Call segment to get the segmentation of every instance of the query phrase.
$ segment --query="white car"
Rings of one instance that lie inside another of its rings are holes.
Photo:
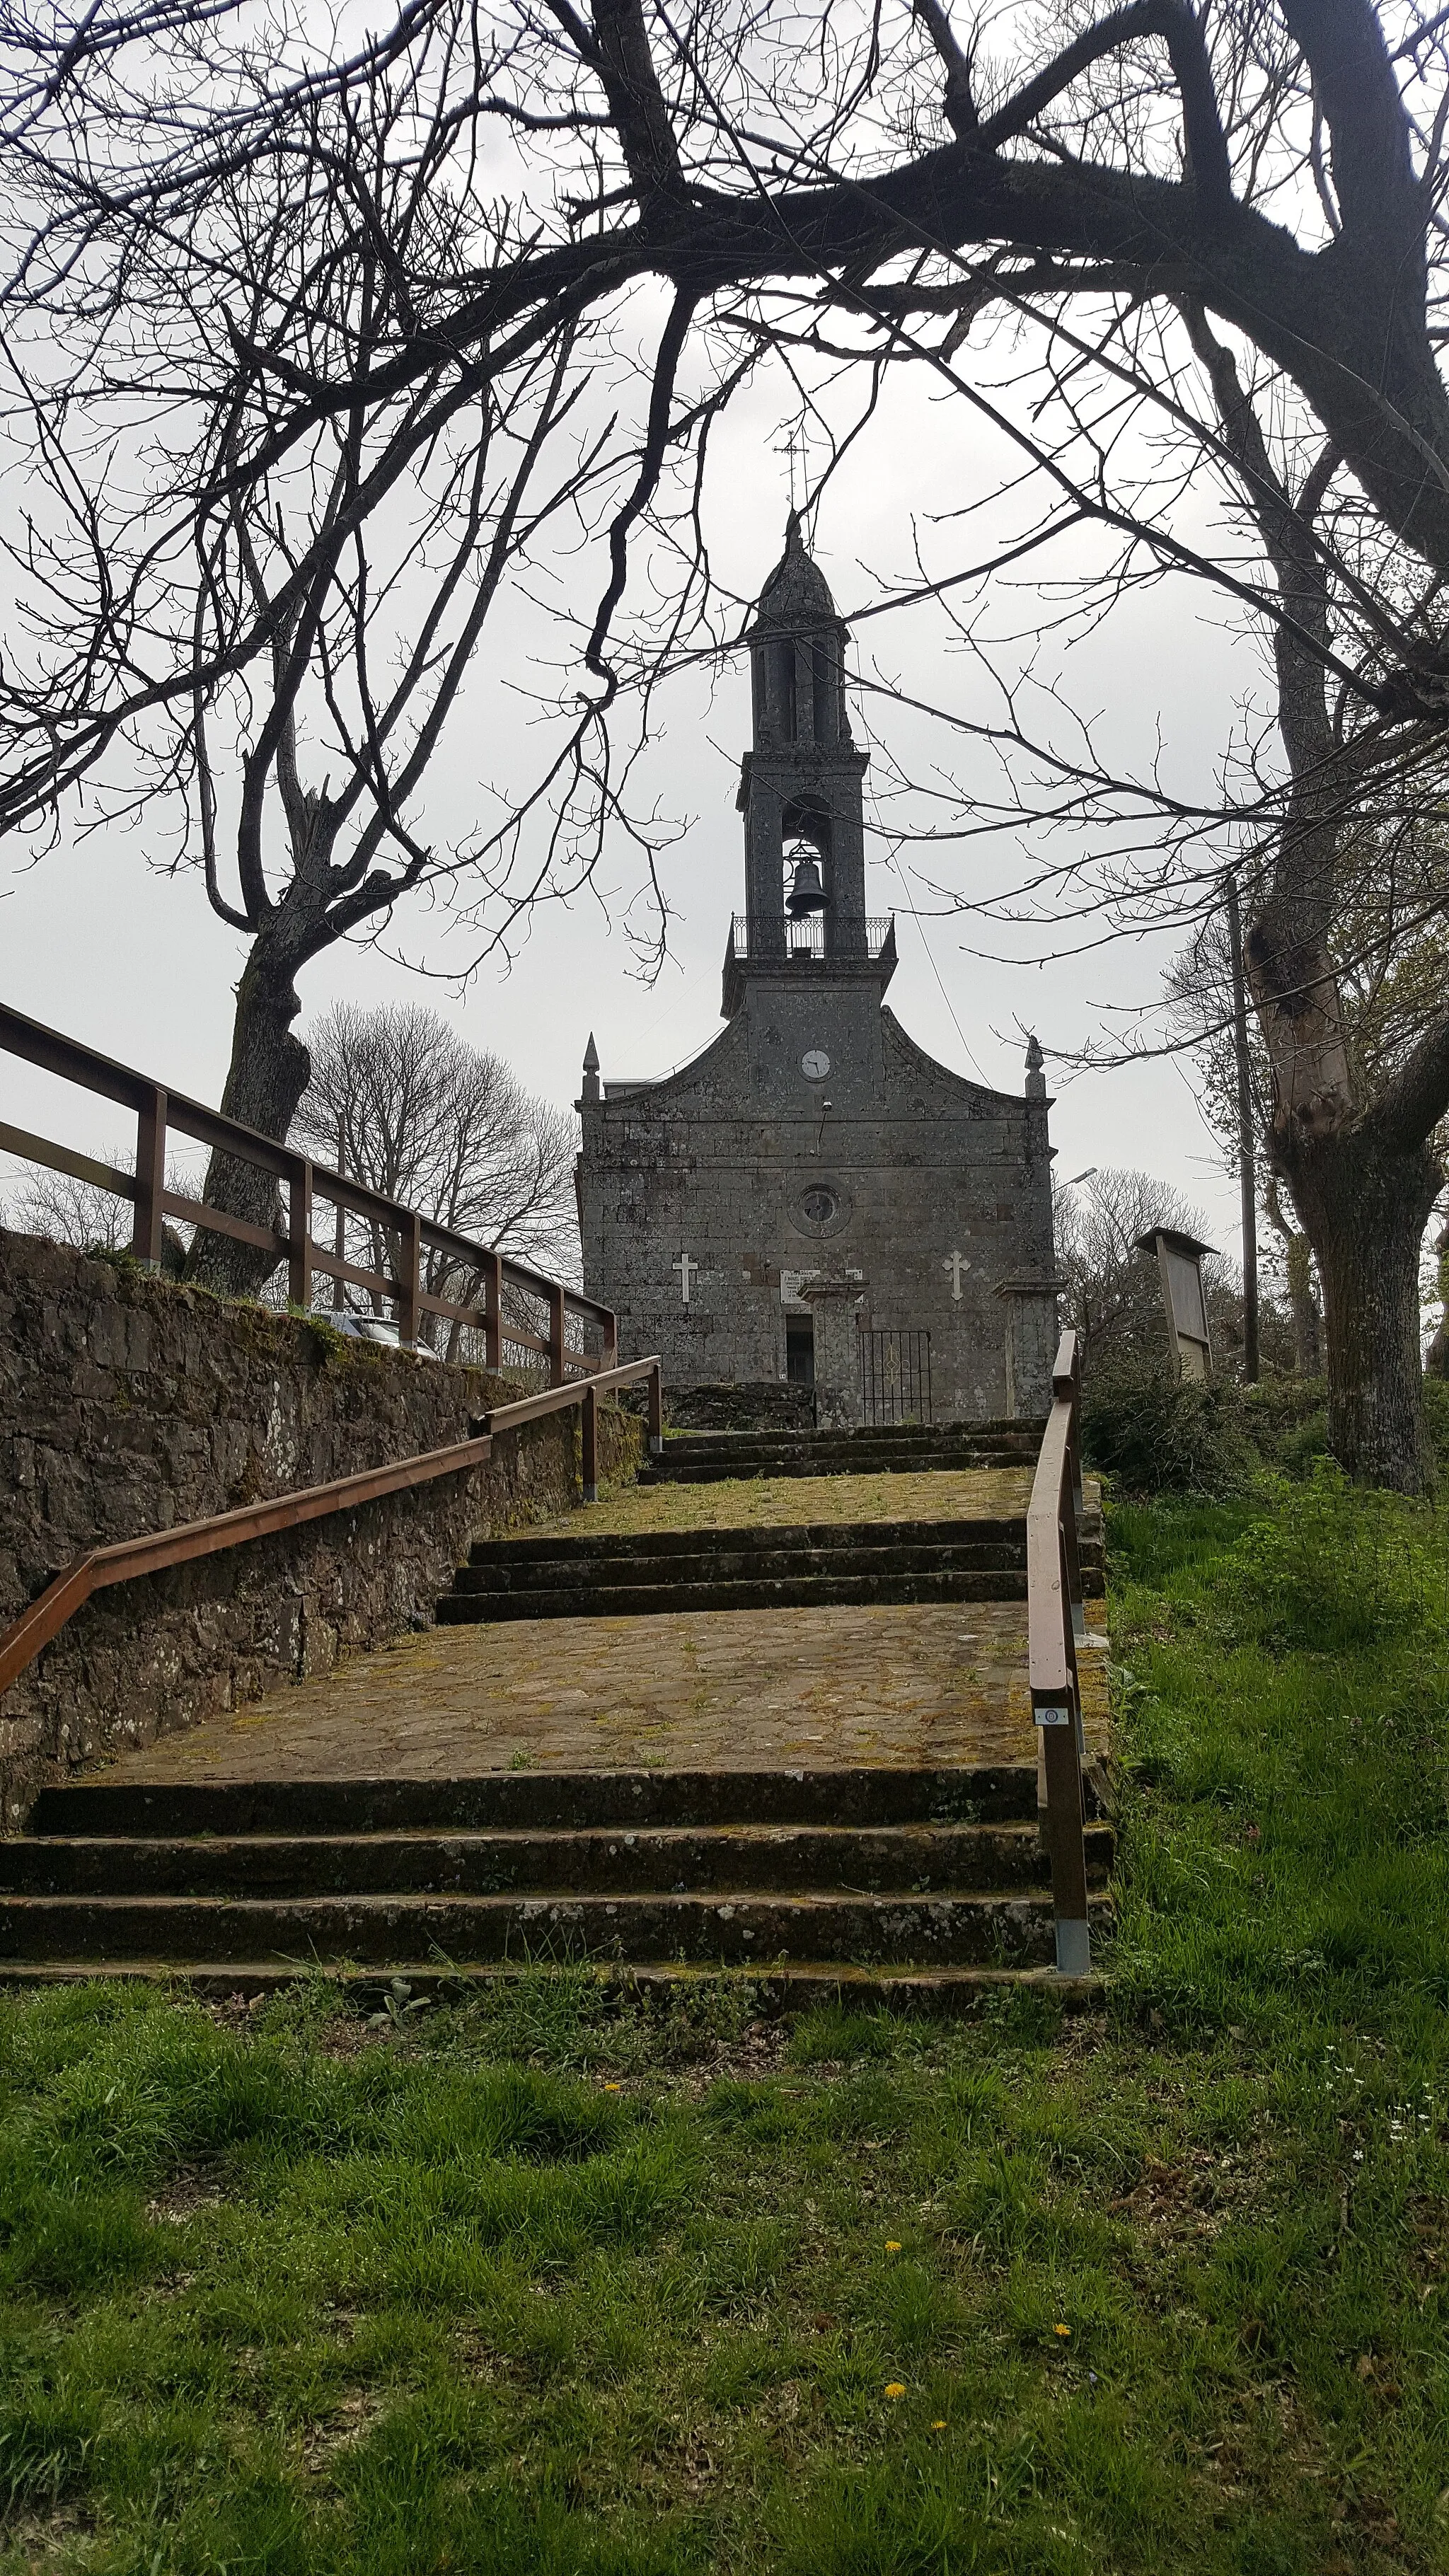
[[[407,1349],[414,1358],[435,1362],[440,1355],[424,1344],[403,1345],[397,1323],[376,1316],[357,1314],[347,1310],[331,1310],[320,1317],[341,1335],[396,1349]]]

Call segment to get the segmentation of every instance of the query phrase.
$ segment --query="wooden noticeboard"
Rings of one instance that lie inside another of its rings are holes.
[[[1200,1262],[1213,1248],[1175,1230],[1159,1227],[1139,1240],[1136,1249],[1156,1253],[1171,1352],[1181,1378],[1205,1382],[1212,1374],[1212,1355]]]

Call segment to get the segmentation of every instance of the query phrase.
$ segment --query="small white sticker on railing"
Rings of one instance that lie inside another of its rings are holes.
[[[1036,1706],[1034,1713],[1035,1724],[1039,1727],[1067,1727],[1071,1721],[1071,1710],[1068,1704],[1049,1704]]]

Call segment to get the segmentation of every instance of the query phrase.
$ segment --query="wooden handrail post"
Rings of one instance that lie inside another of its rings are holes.
[[[167,1122],[167,1093],[157,1085],[138,1113],[138,1132],[132,1251],[135,1258],[154,1268],[159,1267],[162,1255]]]
[[[561,1284],[553,1283],[548,1290],[549,1322],[549,1387],[561,1387],[566,1381],[565,1352],[565,1323],[566,1303],[565,1290]]]
[[[502,1282],[502,1258],[495,1251],[487,1257],[484,1269],[484,1365],[490,1372],[498,1373],[502,1364],[501,1290]]]
[[[1038,1741],[1043,1834],[1050,1858],[1057,1972],[1078,1978],[1091,1972],[1083,1778],[1084,1746],[1077,1647],[1086,1634],[1080,1563],[1079,1524],[1082,1497],[1080,1458],[1080,1357],[1075,1333],[1064,1334],[1053,1371],[1053,1401],[1037,1467],[1028,1514],[1028,1646],[1030,1693]]]
[[[664,1449],[661,1371],[657,1363],[648,1377],[648,1439],[650,1456],[660,1458]]]
[[[1042,1733],[1046,1787],[1045,1836],[1051,1867],[1057,1972],[1071,1977],[1090,1974],[1090,1938],[1085,1853],[1083,1788],[1079,1743],[1080,1718],[1074,1693],[1060,1714],[1039,1708],[1034,1712]]]
[[[577,1376],[597,1373],[586,1336],[599,1325],[602,1371],[618,1372],[618,1317],[593,1299],[401,1205],[346,1170],[346,1126],[339,1120],[336,1169],[318,1163],[299,1175],[300,1158],[278,1141],[112,1060],[0,1003],[0,1054],[13,1055],[137,1114],[136,1173],[119,1169],[0,1120],[0,1141],[8,1151],[133,1203],[132,1254],[152,1269],[161,1268],[166,1207],[185,1223],[261,1247],[272,1261],[287,1258],[291,1302],[309,1308],[312,1278],[319,1265],[332,1276],[332,1309],[346,1310],[348,1218],[364,1229],[373,1257],[361,1253],[351,1281],[370,1295],[376,1316],[395,1301],[401,1344],[416,1348],[423,1317],[444,1311],[454,1324],[483,1325],[486,1366],[500,1372],[505,1346],[504,1279],[522,1302],[512,1326],[521,1351],[544,1355],[551,1392],[567,1383],[571,1356]],[[285,1187],[298,1203],[285,1233],[275,1221],[259,1226],[166,1184],[166,1146],[171,1128]],[[483,1281],[483,1308],[457,1309],[434,1292],[424,1261],[424,1241],[443,1260],[442,1283],[459,1267]],[[334,1251],[330,1260],[313,1233],[313,1201],[318,1193],[334,1205]],[[549,1331],[542,1339],[527,1322],[534,1300],[547,1304]],[[578,1347],[570,1351],[568,1321],[571,1311],[584,1327]],[[641,1362],[631,1384],[646,1373]]]
[[[307,1311],[311,1300],[311,1233],[313,1218],[313,1175],[311,1162],[304,1157],[298,1159],[289,1182],[288,1228],[288,1299],[291,1306]]]
[[[587,1384],[583,1391],[581,1405],[581,1464],[582,1498],[585,1505],[598,1503],[598,1488],[597,1393],[592,1384]]]
[[[399,1238],[399,1340],[404,1346],[414,1347],[418,1337],[419,1315],[419,1291],[421,1283],[421,1215],[414,1210],[403,1214]]]

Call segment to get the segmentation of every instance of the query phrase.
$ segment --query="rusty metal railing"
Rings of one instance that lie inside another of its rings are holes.
[[[1077,1652],[1086,1634],[1079,1545],[1082,1498],[1080,1451],[1080,1356],[1075,1332],[1063,1334],[1053,1367],[1053,1400],[1036,1467],[1027,1520],[1029,1683],[1037,1736],[1039,1809],[1051,1866],[1057,1971],[1083,1977],[1090,1969],[1083,1770],[1085,1752]]]
[[[535,1418],[575,1405],[581,1409],[582,1475],[585,1502],[597,1500],[597,1410],[599,1394],[648,1379],[648,1432],[651,1454],[659,1455],[663,1445],[661,1367],[653,1355],[489,1410],[469,1439],[225,1513],[92,1550],[56,1577],[0,1637],[0,1695],[7,1689],[93,1593],[317,1519],[348,1511],[374,1500],[487,1462],[495,1436]]]
[[[289,1304],[308,1309],[315,1275],[350,1284],[396,1305],[399,1340],[415,1346],[422,1314],[432,1314],[483,1334],[485,1368],[498,1370],[506,1350],[546,1361],[550,1386],[618,1361],[617,1323],[612,1311],[565,1285],[429,1218],[44,1026],[0,1004],[0,1049],[135,1112],[137,1120],[136,1170],[131,1174],[0,1120],[0,1150],[72,1176],[133,1203],[133,1256],[151,1266],[159,1265],[166,1216],[255,1246],[287,1264]],[[287,1231],[258,1225],[166,1187],[167,1139],[177,1133],[263,1170],[287,1193]],[[387,1246],[393,1272],[354,1265],[312,1235],[314,1196],[365,1221]],[[482,1302],[466,1305],[432,1293],[425,1284],[428,1252],[479,1282]],[[513,1304],[546,1310],[547,1336],[531,1330]],[[569,1345],[569,1325],[598,1341],[597,1355]]]

